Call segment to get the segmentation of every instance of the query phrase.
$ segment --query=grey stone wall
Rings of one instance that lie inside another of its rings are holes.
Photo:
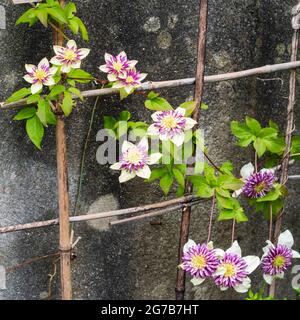
[[[82,237],[77,249],[77,258],[72,262],[74,295],[76,299],[170,299],[174,297],[180,212],[159,217],[160,225],[152,225],[147,221],[108,228],[107,220],[75,225],[76,236]],[[112,0],[77,0],[79,14],[87,24],[91,40],[88,46],[93,49],[84,66],[86,70],[96,74],[106,51],[116,53],[124,49],[130,57],[139,60],[139,67],[149,74],[148,79],[155,80],[172,79],[193,76],[195,71],[198,8],[198,1],[169,0],[165,1],[155,0],[122,1]],[[211,0],[209,4],[209,27],[207,40],[207,74],[220,73],[280,62],[289,61],[291,39],[290,10],[296,1],[288,0],[229,0],[225,1]],[[42,152],[36,150],[26,136],[23,123],[12,122],[13,112],[1,112],[0,121],[1,146],[0,151],[0,226],[53,218],[57,216],[55,144],[54,128],[48,128]],[[252,78],[205,85],[205,100],[209,105],[209,111],[203,112],[201,122],[211,155],[219,163],[230,159],[238,168],[248,160],[250,155],[236,147],[229,130],[230,119],[242,120],[247,114],[257,117],[265,123],[270,118],[280,123],[283,129],[288,90],[288,73],[279,73],[269,77],[283,77],[283,86],[280,81],[265,82]],[[127,107],[132,113],[135,120],[141,119],[150,120],[150,113],[144,108],[142,99],[134,95],[121,103],[116,96],[103,98],[97,109],[88,149],[83,188],[80,205],[80,212],[91,212],[139,205],[163,199],[157,185],[145,185],[142,180],[137,179],[120,186],[114,173],[96,162],[96,151],[100,144],[96,140],[97,131],[103,127],[103,116],[109,114],[116,115]],[[23,86],[24,63],[36,63],[45,56],[51,57],[51,31],[37,26],[30,29],[13,25],[26,6],[0,6],[1,18],[5,8],[6,22],[0,22],[0,89],[0,100],[4,99],[15,90]],[[21,263],[27,259],[55,251],[58,246],[58,228],[52,227],[33,231],[0,235],[0,264],[10,267]],[[34,263],[7,274],[7,290],[0,290],[0,299],[41,299],[46,296],[48,275],[52,270],[52,259]],[[80,159],[88,128],[90,115],[94,100],[90,99],[79,106],[67,121],[70,195],[73,208],[78,182]],[[261,216],[250,211],[250,223],[237,226],[238,239],[245,254],[260,254],[267,234],[267,227]],[[300,248],[299,205],[297,197],[299,182],[295,181],[289,183],[290,192],[284,226],[289,228],[296,237],[296,243]],[[207,285],[196,291],[188,282],[187,287],[187,299],[231,299],[242,298],[230,291],[223,293]],[[197,241],[205,241],[208,219],[206,206],[194,208],[192,216],[191,237]],[[227,247],[230,243],[230,224],[214,222],[213,239],[217,245]],[[175,106],[193,95],[193,87],[163,90],[162,94]],[[280,284],[279,295],[283,297],[294,297],[289,280]],[[59,298],[59,274],[54,281],[52,299]],[[253,289],[257,291],[262,282],[260,272],[255,272]],[[296,124],[298,134],[299,119],[297,115]]]

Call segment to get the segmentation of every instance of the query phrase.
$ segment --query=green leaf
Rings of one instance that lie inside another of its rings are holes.
[[[265,140],[261,139],[262,138],[258,138],[254,141],[254,145],[253,145],[256,151],[259,158],[265,153],[266,149],[266,147]]]
[[[126,88],[121,88],[119,89],[120,99],[121,101],[128,97],[134,90],[134,89],[129,93],[124,89]]]
[[[244,183],[239,179],[231,175],[220,175],[218,179],[219,184],[222,188],[235,191],[240,189],[243,187]]]
[[[207,110],[208,109],[208,105],[202,102],[201,105],[201,109],[203,110]]]
[[[185,192],[185,188],[183,186],[179,185],[178,186],[176,193],[176,196],[179,197],[183,196]]]
[[[230,198],[225,198],[221,196],[218,193],[217,196],[217,201],[220,208],[230,209],[234,209],[235,207],[235,201],[237,201],[236,199]]]
[[[122,111],[119,116],[119,121],[125,121],[127,122],[131,117],[131,113],[129,111],[125,110],[126,111]]]
[[[259,134],[262,128],[261,127],[260,123],[255,119],[248,116],[246,116],[246,124],[250,130],[255,136],[259,136]]]
[[[32,107],[28,107],[21,109],[15,116],[13,119],[13,120],[17,120],[17,121],[31,118],[32,117],[36,114],[36,108]]]
[[[56,21],[63,24],[68,24],[68,21],[66,17],[65,12],[60,8],[58,7],[54,7],[56,8],[47,8],[47,13]]]
[[[216,188],[217,195],[218,194],[221,196],[226,198],[230,198],[231,196],[230,192],[229,191],[222,188],[218,188],[220,187]]]
[[[283,207],[284,200],[280,197],[274,201],[258,202],[254,200],[253,199],[250,203],[253,205],[255,205],[255,208],[256,212],[262,212],[266,218],[266,219],[270,219],[270,206],[272,206],[272,213],[273,217],[277,217]]]
[[[272,190],[266,194],[267,195],[261,198],[257,199],[257,202],[274,201],[278,199],[281,195],[281,194],[280,190],[275,188],[276,189]]]
[[[213,187],[217,186],[217,179],[215,175],[215,169],[210,166],[206,164],[205,163],[204,170],[204,175],[208,184]]]
[[[5,102],[8,103],[14,102],[18,101],[31,94],[31,90],[28,88],[23,88],[13,93]]]
[[[240,138],[239,145],[243,147],[247,147],[253,140],[254,142],[255,137],[250,131],[248,127],[244,124],[239,123],[236,121],[232,121],[231,124],[231,131],[239,140]]]
[[[77,35],[79,30],[79,26],[75,19],[73,18],[71,19],[69,19],[68,27],[69,27],[73,34]]]
[[[65,91],[64,94],[64,96],[61,107],[65,115],[65,116],[69,116],[71,114],[73,107],[73,102],[71,94],[67,91]]]
[[[22,23],[29,23],[31,26],[33,23],[33,21],[38,21],[37,16],[36,18],[36,13],[34,8],[32,8],[26,11],[20,16],[16,22],[16,25],[18,25]]]
[[[190,101],[182,103],[179,107],[184,109],[186,110],[185,115],[186,117],[190,116],[193,112],[196,106],[196,102],[194,101]]]
[[[49,96],[50,99],[54,99],[52,98],[56,97],[61,94],[66,90],[64,86],[62,85],[54,85],[50,92],[48,96]]]
[[[175,177],[175,178],[180,186],[184,187],[185,185],[185,178],[183,173],[179,170],[175,168],[173,168],[173,173]]]
[[[234,219],[239,223],[248,221],[248,219],[244,212],[243,208],[239,207],[239,208],[231,210],[232,209],[226,209],[221,211],[218,217],[218,221],[228,220],[232,220]]]
[[[173,109],[171,105],[167,102],[167,100],[161,97],[156,97],[150,100],[151,99],[149,99],[145,101],[145,107],[148,109],[158,111],[171,110]]]
[[[173,183],[174,179],[170,174],[167,174],[163,176],[160,180],[160,186],[165,196],[167,196]]]
[[[158,168],[151,171],[151,175],[149,179],[145,181],[149,182],[152,182],[158,179],[159,179],[168,173],[168,169],[165,167],[160,167],[162,168]]]
[[[117,122],[117,121],[114,117],[110,116],[104,116],[104,128],[107,129],[114,129]]]
[[[68,79],[73,79],[77,82],[82,83],[87,83],[93,80],[94,79],[91,74],[81,69],[72,69],[68,74]]]
[[[70,86],[75,87],[76,83],[75,80],[71,79],[67,79],[67,82]]]
[[[276,123],[271,120],[269,120],[269,127],[273,128],[274,129],[278,132],[279,131],[279,127],[277,123]]]
[[[41,144],[44,134],[44,127],[43,125],[37,116],[35,116],[26,120],[26,130],[28,135],[30,139],[37,148],[41,150]]]
[[[117,138],[121,138],[123,136],[127,134],[128,129],[127,122],[125,121],[120,121],[118,122],[117,123],[116,129],[117,137]]]
[[[280,155],[284,152],[285,148],[285,142],[283,138],[275,138],[271,139],[264,139],[264,144],[265,144],[267,149],[272,153],[274,153]]]
[[[220,167],[220,171],[230,175],[233,170],[233,164],[230,162],[227,162],[223,163]]]
[[[74,87],[71,87],[67,90],[76,96],[82,101],[85,99],[83,97],[80,90]]]
[[[147,95],[148,99],[150,99],[150,100],[155,98],[159,96],[159,94],[153,91],[151,91],[150,93],[149,91],[148,97]]]
[[[82,35],[83,40],[88,41],[89,41],[89,38],[87,30],[84,24],[81,19],[77,17],[73,17],[73,20],[78,24],[80,31]]]
[[[214,193],[214,189],[212,188],[207,184],[203,183],[199,183],[198,185],[197,183],[197,190],[196,195],[197,195],[202,198],[210,198],[212,197]]]
[[[36,114],[44,126],[47,127],[47,120],[46,105],[46,101],[42,99],[38,102],[38,109],[36,113]]]
[[[38,102],[40,98],[40,95],[38,94],[33,94],[35,95],[31,95],[27,98],[26,103],[29,104],[33,104]]]
[[[66,4],[64,8],[65,14],[68,19],[72,18],[77,11],[76,6],[74,3],[70,2]]]
[[[235,214],[234,210],[221,210],[218,216],[218,221],[231,220],[235,218]]]
[[[202,184],[207,184],[207,182],[205,178],[206,177],[204,177],[200,175],[195,175],[191,176],[187,176],[187,179],[196,187],[197,187]]]
[[[244,210],[244,209],[240,207],[241,208],[236,209],[235,212],[235,219],[238,223],[242,222],[246,222],[248,221],[248,217],[245,215]]]
[[[43,26],[48,27],[48,14],[47,9],[37,9],[36,12],[36,14],[39,20],[43,25]]]
[[[46,115],[47,123],[52,125],[56,125],[57,121],[56,115],[54,114],[48,101],[46,101]]]
[[[259,137],[262,138],[276,138],[278,134],[276,129],[269,127],[261,129],[260,134],[259,132]]]

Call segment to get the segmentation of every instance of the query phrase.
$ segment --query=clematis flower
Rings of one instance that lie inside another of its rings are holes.
[[[133,69],[137,63],[139,61],[133,60],[128,60],[126,53],[123,51],[116,56],[110,55],[112,54],[105,53],[105,60],[106,64],[99,67],[100,70],[106,73],[108,73],[107,77],[110,82],[114,82],[118,80],[118,76],[126,72],[126,70]]]
[[[199,285],[203,283],[205,279],[210,278],[217,269],[219,264],[219,260],[216,254],[217,251],[213,249],[213,245],[212,241],[207,244],[196,244],[193,240],[189,240],[185,245],[183,249],[184,254],[182,258],[183,263],[180,266],[182,269],[192,275],[192,279],[191,282],[195,285]]]
[[[50,68],[49,62],[47,58],[43,58],[39,63],[38,66],[37,66],[30,64],[25,64],[25,68],[27,72],[27,74],[23,77],[25,81],[26,81],[31,84],[32,84],[31,89],[31,93],[34,94],[36,93],[43,88],[43,85],[50,86],[55,84],[53,77],[57,71],[57,67],[54,67]]]
[[[118,79],[113,85],[114,88],[124,88],[127,93],[129,94],[135,88],[140,86],[142,81],[146,78],[147,74],[138,72],[135,68],[131,69],[128,69],[118,75]]]
[[[255,256],[250,256],[242,257],[241,248],[236,240],[233,244],[226,252],[219,250],[220,262],[216,272],[213,275],[215,283],[223,291],[227,290],[228,288],[232,288],[236,291],[240,293],[245,293],[250,289],[251,285],[251,279],[247,276],[250,274],[257,268],[260,263],[259,257]]]
[[[75,69],[80,68],[81,64],[81,60],[82,60],[89,54],[90,50],[91,49],[84,48],[78,49],[75,41],[73,40],[69,40],[66,45],[66,47],[58,46],[57,45],[53,46],[54,51],[56,55],[56,56],[51,59],[50,62],[55,65],[62,66],[61,72],[66,73],[70,72],[72,68]]]
[[[120,161],[112,165],[110,168],[114,170],[121,170],[122,172],[119,178],[119,182],[122,183],[127,181],[137,176],[145,179],[149,179],[151,175],[151,171],[149,166],[158,162],[162,155],[159,153],[155,153],[148,155],[148,138],[142,138],[140,142],[136,145],[128,141],[124,141],[122,148],[122,153],[120,157]]]
[[[161,140],[170,140],[178,147],[182,145],[184,141],[185,137],[184,131],[188,130],[194,127],[197,122],[189,117],[185,117],[186,109],[178,107],[176,110],[158,111],[151,115],[154,122],[153,124],[149,126],[148,131],[148,135],[158,135]]]
[[[270,285],[275,278],[284,278],[284,272],[291,266],[292,262],[292,258],[300,258],[300,254],[298,252],[291,249],[294,243],[293,237],[290,231],[287,230],[279,235],[277,245],[273,245],[271,241],[267,240],[267,245],[263,249],[262,263],[263,275],[265,281]]]
[[[256,173],[252,163],[248,163],[242,167],[240,172],[242,179],[245,183],[242,189],[238,190],[234,193],[234,197],[236,197],[242,193],[249,198],[262,198],[273,188],[275,180],[274,169],[263,169]]]

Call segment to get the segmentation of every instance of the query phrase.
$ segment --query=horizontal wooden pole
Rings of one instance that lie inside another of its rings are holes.
[[[193,205],[194,203],[198,203],[202,200],[192,194],[191,196],[182,197],[169,200],[152,204],[124,209],[105,212],[99,213],[86,214],[75,216],[70,217],[69,220],[71,222],[79,222],[99,219],[128,214],[139,213],[144,212],[148,212],[168,207],[173,207],[179,204],[186,204]],[[57,225],[59,224],[59,219],[51,219],[53,220],[40,221],[27,223],[4,227],[0,227],[0,234],[8,233],[18,231],[33,229]]]
[[[294,69],[300,67],[300,60],[295,62],[291,62],[279,64],[269,65],[252,69],[216,75],[205,76],[204,79],[205,83],[211,83],[232,80],[253,76],[255,75],[271,73],[279,71]],[[169,80],[165,81],[151,82],[153,81],[146,82],[136,89],[138,91],[146,91],[167,88],[177,87],[191,85],[195,85],[195,78],[184,78],[186,79]],[[113,88],[106,88],[102,89],[98,89],[92,90],[82,91],[82,96],[86,98],[94,97],[99,96],[111,95],[119,93],[119,89]],[[6,110],[18,108],[27,105],[26,99],[18,100],[20,101],[5,104],[4,102],[0,102],[0,110]],[[78,97],[74,95],[73,99],[78,99]]]
[[[173,211],[182,209],[185,207],[190,206],[194,206],[198,204],[203,202],[206,199],[199,199],[187,204],[182,203],[171,207],[168,207],[164,209],[154,211],[136,216],[131,217],[122,219],[120,220],[110,222],[110,225],[115,226],[113,225],[118,225],[130,222],[134,222],[139,221],[144,219],[153,217],[172,212]]]

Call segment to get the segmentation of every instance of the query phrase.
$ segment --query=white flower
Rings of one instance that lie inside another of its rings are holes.
[[[244,183],[244,185],[241,189],[237,190],[233,193],[233,197],[236,198],[242,193],[244,192],[247,197],[252,198],[260,198],[266,195],[266,194],[273,186],[275,179],[274,175],[275,171],[272,169],[261,169],[259,172],[255,173],[255,169],[251,162],[242,167],[240,171],[241,179]]]
[[[37,66],[30,64],[25,64],[25,68],[27,72],[27,74],[23,77],[25,81],[26,81],[31,84],[32,84],[31,89],[31,93],[34,94],[41,90],[44,86],[42,85],[51,86],[55,84],[53,77],[57,71],[57,67],[54,67],[50,68],[49,62],[47,58],[43,58],[39,63],[38,66]]]
[[[185,131],[192,129],[197,122],[189,117],[185,117],[186,110],[180,107],[175,110],[158,111],[151,115],[154,122],[153,124],[149,126],[148,130],[148,134],[152,136],[159,136],[159,139],[163,141],[166,140],[171,140],[178,148],[183,144],[185,137]]]
[[[118,80],[118,76],[129,70],[134,68],[138,61],[134,60],[128,60],[126,53],[123,51],[116,56],[110,55],[112,54],[105,53],[105,60],[106,64],[99,67],[100,70],[108,74],[108,79],[110,82],[114,82]]]
[[[217,270],[213,275],[215,283],[223,291],[227,290],[228,288],[232,288],[236,291],[240,293],[245,293],[250,289],[251,285],[251,280],[248,276],[259,266],[260,262],[259,257],[255,256],[250,256],[242,257],[241,248],[236,240],[231,247],[225,252],[220,249],[215,254],[220,257],[220,262],[219,266]]]
[[[290,231],[287,230],[279,235],[277,245],[274,245],[271,241],[267,240],[267,245],[263,249],[264,253],[261,260],[262,262],[263,276],[265,280],[270,286],[274,279],[284,277],[284,272],[291,266],[292,262],[292,258],[300,258],[300,254],[298,252],[291,249],[294,243],[293,237]]]
[[[69,40],[66,45],[66,47],[58,46],[57,45],[53,46],[54,51],[56,55],[56,56],[51,59],[50,62],[55,65],[62,66],[61,72],[65,73],[69,73],[73,67],[73,69],[75,69],[80,68],[81,64],[81,60],[82,60],[89,54],[90,50],[91,49],[84,48],[78,49],[75,41],[73,40]]]
[[[122,154],[120,157],[120,161],[112,165],[110,168],[114,170],[121,170],[121,174],[119,178],[119,182],[122,183],[127,181],[137,176],[145,179],[149,179],[151,175],[151,171],[149,166],[158,162],[162,155],[159,153],[155,153],[148,155],[148,138],[142,138],[140,142],[136,145],[128,141],[124,141],[122,148]]]

